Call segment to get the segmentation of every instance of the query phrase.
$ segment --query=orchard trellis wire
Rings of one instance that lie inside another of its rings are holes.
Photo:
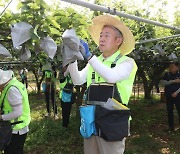
[[[12,2],[14,0],[10,0],[10,1],[0,14],[0,18],[6,10]]]
[[[89,8],[94,11],[100,11],[105,13],[109,13],[110,14],[115,15],[126,18],[134,20],[141,22],[143,22],[151,24],[158,26],[165,27],[163,28],[168,28],[176,31],[180,31],[180,28],[172,26],[165,24],[160,23],[155,21],[150,20],[138,17],[133,15],[127,14],[120,12],[116,11],[116,9],[111,9],[110,7],[106,7],[95,4],[94,4],[80,0],[59,0],[62,1],[78,5],[88,8]]]

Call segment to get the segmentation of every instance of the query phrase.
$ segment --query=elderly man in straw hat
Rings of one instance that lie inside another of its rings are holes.
[[[137,68],[135,61],[133,59],[126,56],[128,54],[132,51],[135,45],[135,41],[133,35],[129,29],[120,21],[114,17],[109,15],[102,15],[94,18],[92,21],[93,22],[89,29],[90,34],[95,42],[99,47],[99,49],[102,54],[98,57],[97,57],[90,52],[87,43],[80,41],[84,47],[85,51],[83,54],[84,58],[89,62],[86,67],[80,71],[78,71],[77,62],[72,63],[68,65],[67,69],[64,75],[70,73],[72,80],[75,85],[79,85],[87,82],[87,87],[89,87],[92,82],[92,73],[95,72],[95,83],[103,82],[112,83],[116,83],[119,92],[121,96],[122,103],[127,105],[132,91],[132,88]],[[110,142],[98,136],[93,135],[89,138],[84,140],[84,146],[85,154],[120,154],[124,152],[125,148],[125,137],[120,141],[116,141]],[[116,61],[116,64],[113,68],[111,64]]]
[[[0,100],[0,105],[1,109],[0,120],[15,122],[20,121],[22,122],[13,126],[12,137],[10,142],[8,146],[5,148],[4,153],[7,154],[22,154],[23,152],[23,148],[27,134],[29,130],[28,126],[30,122],[30,110],[28,96],[25,86],[14,77],[13,76],[13,71],[11,70],[3,71],[5,70],[0,69],[0,93],[1,91]]]

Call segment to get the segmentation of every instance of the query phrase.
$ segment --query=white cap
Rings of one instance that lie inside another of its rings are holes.
[[[4,84],[5,83],[10,80],[13,76],[13,74],[14,74],[12,70],[9,70],[5,71],[1,69],[0,70],[0,85]]]

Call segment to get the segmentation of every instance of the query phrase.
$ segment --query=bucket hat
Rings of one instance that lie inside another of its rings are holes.
[[[12,70],[8,70],[4,71],[5,70],[0,69],[0,85],[4,84],[5,83],[10,80],[13,76],[13,71]]]
[[[111,15],[101,15],[92,19],[92,25],[90,25],[89,30],[89,32],[92,38],[97,45],[99,45],[99,40],[102,29],[105,25],[109,25],[114,27],[116,28],[122,33],[123,37],[123,42],[120,47],[119,49],[122,55],[126,55],[130,53],[134,49],[135,43],[134,37],[131,31],[130,30],[123,22]]]

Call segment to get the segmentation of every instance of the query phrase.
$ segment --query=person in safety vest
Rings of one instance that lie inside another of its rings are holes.
[[[95,72],[95,83],[102,82],[112,83],[116,83],[119,92],[122,100],[123,104],[127,105],[131,94],[134,80],[137,69],[137,65],[133,59],[126,56],[128,54],[132,51],[135,45],[135,41],[133,35],[127,26],[125,26],[123,22],[112,16],[108,15],[101,15],[96,17],[92,20],[93,24],[89,27],[89,31],[92,37],[95,42],[99,47],[99,49],[102,54],[98,57],[92,54],[89,50],[88,44],[81,40],[81,44],[84,48],[84,52],[82,52],[84,59],[88,61],[88,63],[85,68],[78,72],[77,61],[68,65],[67,69],[63,75],[67,75],[69,72],[72,79],[74,85],[80,85],[87,82],[87,89],[92,82],[92,73]],[[109,142],[102,138],[98,136],[92,135],[90,138],[84,139],[84,148],[85,154],[122,154],[125,149],[125,137],[120,141]],[[112,63],[118,58],[119,57],[116,63],[116,66],[112,67]]]
[[[0,107],[2,108],[0,116],[0,120],[6,121],[17,122],[19,121],[20,123],[13,126],[12,137],[10,143],[6,147],[4,151],[5,154],[21,154],[23,153],[23,149],[27,134],[29,130],[29,124],[31,119],[30,116],[30,109],[28,97],[28,94],[25,86],[14,77],[13,76],[13,71],[11,70],[4,71],[0,69],[0,93],[1,91],[0,100]]]
[[[62,126],[66,128],[68,127],[69,123],[70,116],[72,105],[75,101],[74,96],[75,98],[73,90],[74,88],[73,89],[73,84],[70,76],[69,75],[65,77],[60,79],[60,88],[59,97],[61,102],[62,114]]]
[[[24,84],[26,84],[26,88],[28,88],[28,83],[27,76],[28,70],[25,68],[24,68],[21,70],[20,71],[21,82]]]
[[[162,82],[161,80],[162,84],[166,87],[164,88],[166,99],[166,103],[168,118],[168,124],[169,126],[168,131],[172,132],[175,131],[174,124],[174,117],[173,113],[174,109],[174,104],[176,107],[179,118],[179,125],[180,123],[180,80],[179,63],[177,62],[170,62],[169,67],[169,72],[166,72],[163,77]]]
[[[58,118],[57,113],[57,106],[55,100],[55,91],[56,93],[55,89],[56,91],[55,79],[54,75],[51,70],[47,70],[44,72],[45,78],[45,97],[46,105],[47,113],[45,114],[45,118],[46,117],[50,116],[51,112],[50,106],[50,102],[51,100],[53,110],[54,110],[55,115],[55,119],[56,119]]]

